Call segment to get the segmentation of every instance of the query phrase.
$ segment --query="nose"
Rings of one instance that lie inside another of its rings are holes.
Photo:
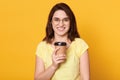
[[[63,21],[62,20],[59,22],[59,26],[63,26]]]

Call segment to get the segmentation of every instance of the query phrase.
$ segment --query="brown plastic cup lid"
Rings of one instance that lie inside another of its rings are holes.
[[[54,45],[57,46],[66,46],[67,45],[66,42],[55,42]]]

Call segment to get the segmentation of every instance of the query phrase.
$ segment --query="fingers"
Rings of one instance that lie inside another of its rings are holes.
[[[62,55],[64,56],[56,56],[54,60],[55,60],[56,64],[58,64],[62,63],[66,61],[66,56]]]
[[[59,56],[61,57],[56,57],[56,61],[63,60],[67,59],[66,58],[66,56]]]
[[[63,55],[58,55],[57,52],[60,48],[56,48],[53,53],[52,58],[52,62],[53,66],[58,67],[59,65],[60,64],[65,62],[66,60],[66,55],[62,54]]]
[[[64,55],[58,56],[60,55],[53,55],[52,60],[52,64],[55,66],[60,66],[58,65],[66,61],[66,56]]]

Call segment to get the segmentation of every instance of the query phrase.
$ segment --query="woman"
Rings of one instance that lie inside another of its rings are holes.
[[[89,62],[88,51],[87,53],[88,46],[83,39],[81,39],[79,35],[77,30],[75,17],[72,11],[68,5],[64,3],[59,3],[55,5],[50,12],[48,19],[47,25],[46,28],[46,35],[42,42],[40,42],[37,48],[36,55],[36,59],[35,76],[35,80],[89,80]],[[66,42],[67,44],[67,49],[65,55],[57,55],[57,53],[60,49],[59,48],[55,48],[54,43],[57,42]]]

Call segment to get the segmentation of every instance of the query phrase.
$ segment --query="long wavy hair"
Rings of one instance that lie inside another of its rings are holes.
[[[63,3],[58,3],[54,6],[53,7],[50,12],[49,14],[47,23],[46,28],[46,35],[43,40],[44,41],[48,42],[46,43],[51,43],[51,41],[54,37],[54,32],[52,27],[52,23],[51,23],[53,15],[54,15],[55,11],[60,10],[62,10],[66,13],[70,20],[70,28],[68,32],[68,38],[72,41],[74,41],[75,38],[79,38],[80,36],[77,30],[76,20],[72,10],[70,8],[67,4]]]

